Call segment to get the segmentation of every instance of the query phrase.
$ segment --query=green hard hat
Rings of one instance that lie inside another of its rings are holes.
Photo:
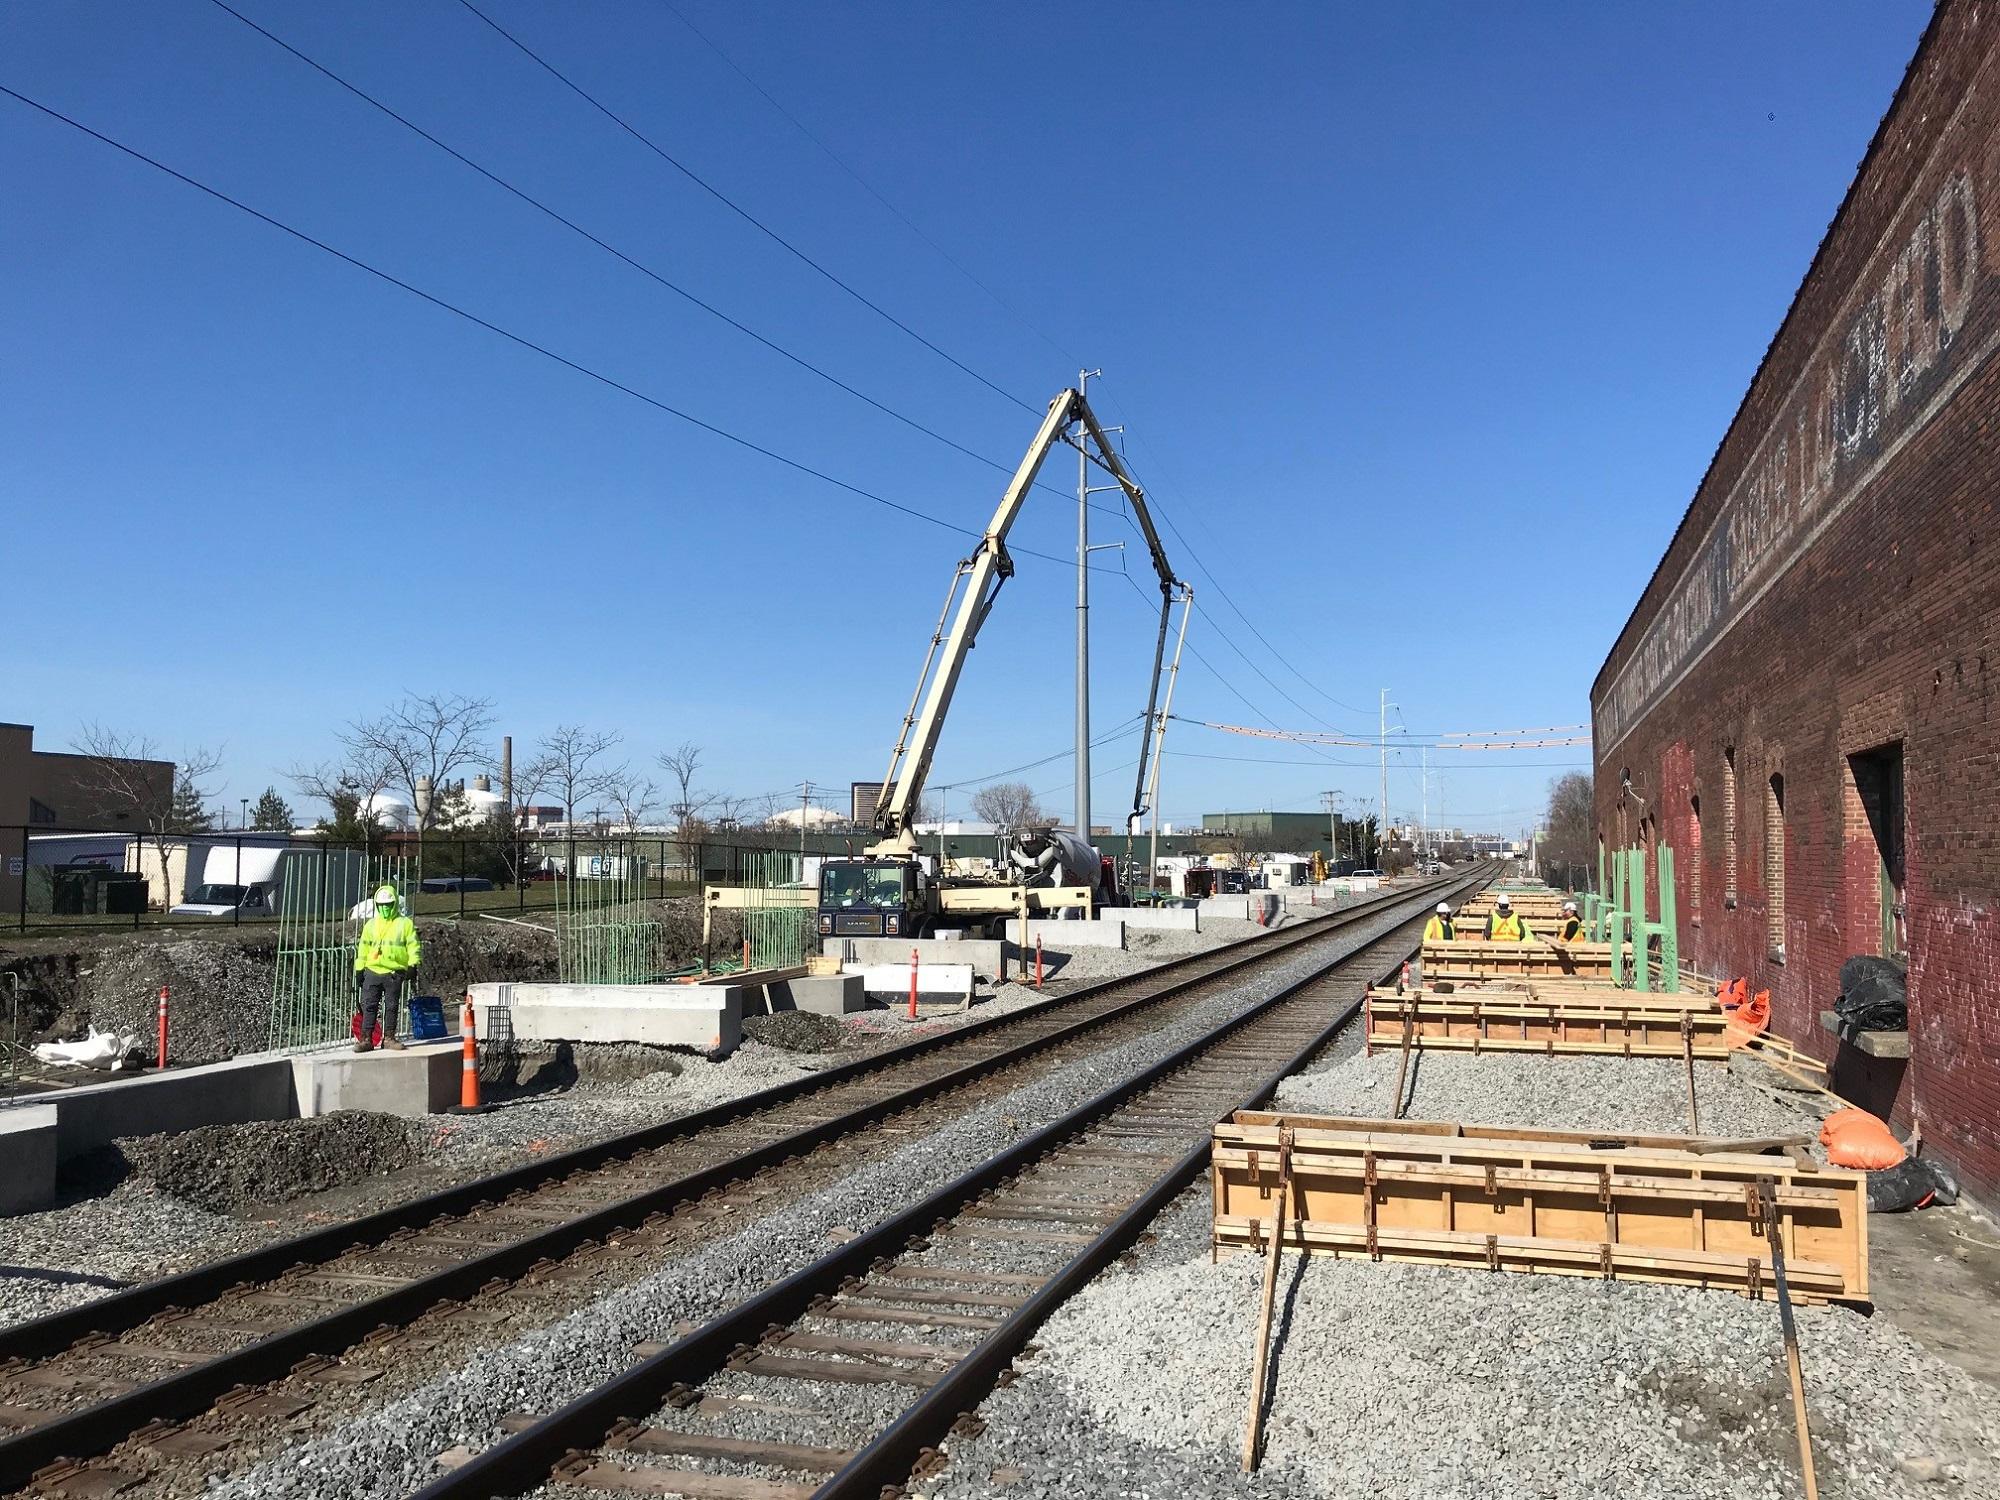
[[[392,884],[384,884],[375,891],[374,899],[377,904],[394,904],[399,899],[397,889]]]

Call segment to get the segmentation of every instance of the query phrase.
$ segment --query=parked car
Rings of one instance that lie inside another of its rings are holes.
[[[460,892],[482,892],[495,890],[493,882],[485,877],[471,876],[443,876],[426,878],[420,882],[420,891],[425,894],[450,894]]]
[[[1372,868],[1360,868],[1352,872],[1353,878],[1368,878],[1381,879],[1380,871]]]

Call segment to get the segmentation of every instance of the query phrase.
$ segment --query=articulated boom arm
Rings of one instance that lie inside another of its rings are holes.
[[[985,532],[955,576],[901,730],[873,818],[880,839],[866,852],[876,856],[912,854],[917,849],[912,825],[947,713],[967,657],[1003,583],[1015,570],[1004,543],[1047,456],[1058,441],[1071,441],[1114,477],[1131,502],[1159,578],[1162,595],[1161,639],[1163,643],[1167,608],[1178,587],[1141,491],[1126,471],[1080,391],[1069,388],[1057,396],[1006,489]],[[1160,651],[1156,649],[1154,685],[1157,694]]]

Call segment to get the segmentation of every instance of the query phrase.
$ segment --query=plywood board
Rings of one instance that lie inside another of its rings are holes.
[[[1581,1133],[1523,1132],[1436,1122],[1387,1122],[1285,1115],[1294,1143],[1286,1241],[1306,1251],[1492,1269],[1720,1287],[1759,1296],[1771,1296],[1768,1243],[1754,1205],[1759,1181],[1772,1181],[1794,1295],[1805,1301],[1868,1301],[1865,1174],[1801,1164],[1788,1158],[1632,1144],[1606,1151]],[[1273,1217],[1278,1116],[1246,1113],[1216,1127],[1210,1157],[1217,1247],[1255,1245]]]
[[[1429,1050],[1529,1052],[1557,1055],[1583,1054],[1680,1058],[1687,1054],[1681,1030],[1684,1019],[1692,1026],[1692,1056],[1703,1061],[1727,1060],[1726,1018],[1718,1009],[1654,1004],[1574,1002],[1487,991],[1444,995],[1425,990],[1396,994],[1370,989],[1364,1004],[1364,1041],[1368,1047],[1401,1047],[1407,1023],[1413,1047]]]

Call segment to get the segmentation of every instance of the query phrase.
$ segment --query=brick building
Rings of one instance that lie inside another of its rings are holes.
[[[23,895],[23,873],[29,861],[28,841],[33,835],[63,831],[108,831],[142,833],[147,826],[143,805],[170,798],[176,768],[171,761],[120,761],[120,783],[140,791],[141,801],[107,800],[90,756],[34,749],[32,725],[0,723],[0,912],[17,911]]]
[[[1744,976],[1773,994],[1775,1028],[1832,1064],[1835,1088],[1905,1127],[1920,1119],[1928,1153],[1955,1165],[1970,1192],[2000,1202],[2000,623],[2000,126],[2000,10],[1949,0],[1939,6],[1889,110],[1668,549],[1592,686],[1598,832],[1608,847],[1665,841],[1676,850],[1681,952],[1708,972]],[[1906,953],[1910,1024],[1907,1061],[1868,1057],[1821,1027],[1847,956]]]

